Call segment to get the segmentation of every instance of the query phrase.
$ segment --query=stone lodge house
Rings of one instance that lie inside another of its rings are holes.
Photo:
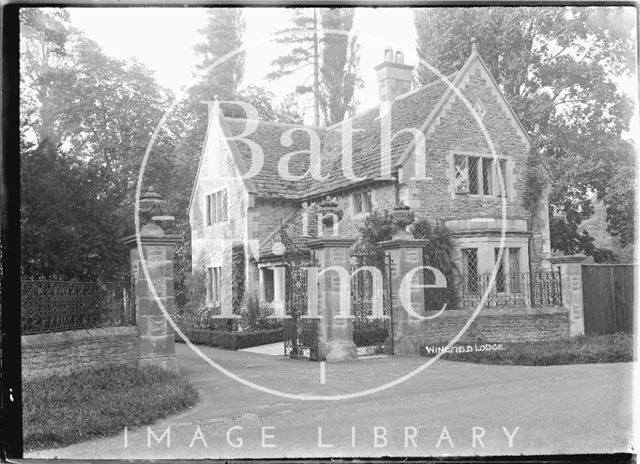
[[[332,127],[316,127],[223,117],[217,103],[211,105],[209,125],[189,207],[194,269],[207,272],[207,302],[221,308],[223,314],[232,314],[233,243],[245,243],[244,263],[245,298],[252,294],[264,305],[283,305],[286,278],[282,265],[281,225],[298,248],[306,249],[306,244],[320,235],[315,214],[320,203],[329,196],[344,213],[338,225],[339,237],[358,238],[358,227],[370,211],[392,210],[399,202],[409,206],[418,219],[441,220],[455,233],[457,259],[464,276],[474,276],[492,272],[504,225],[506,232],[503,268],[506,275],[529,272],[547,266],[550,253],[549,223],[546,190],[537,216],[532,218],[522,204],[526,164],[530,149],[528,136],[474,46],[472,52],[462,68],[447,77],[450,84],[438,79],[411,91],[412,67],[403,63],[403,53],[385,49],[385,59],[376,69],[379,85],[380,104]],[[320,142],[320,173],[313,174],[309,152],[311,144]],[[494,147],[495,157],[470,107],[481,120]],[[352,163],[345,163],[344,147],[351,143]],[[503,222],[503,197],[506,197],[506,223]]]

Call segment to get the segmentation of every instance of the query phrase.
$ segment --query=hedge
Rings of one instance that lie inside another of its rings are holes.
[[[216,347],[233,350],[249,347],[279,342],[284,341],[283,328],[258,331],[231,332],[223,331],[215,331],[204,329],[196,329],[186,328],[182,330],[185,335],[193,344],[197,344]],[[183,342],[182,338],[176,334],[176,342]]]

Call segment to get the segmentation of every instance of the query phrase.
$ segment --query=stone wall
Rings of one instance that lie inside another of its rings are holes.
[[[563,308],[532,308],[530,309],[509,309],[481,311],[470,326],[463,334],[458,342],[484,341],[500,343],[519,343],[561,340],[569,338],[569,312]],[[472,314],[473,310],[446,310],[443,314],[433,319],[424,321],[411,333],[404,331],[394,343],[395,352],[407,352],[418,353],[420,349],[426,345],[445,345],[461,330]]]
[[[137,327],[112,327],[108,328],[86,329],[44,334],[26,335],[21,336],[22,352],[22,364],[23,376],[25,380],[57,374],[68,374],[77,370],[103,366],[110,363],[136,365],[139,358],[139,336]]]

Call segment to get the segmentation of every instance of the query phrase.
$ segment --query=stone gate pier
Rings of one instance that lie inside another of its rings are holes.
[[[171,370],[177,370],[177,360],[175,354],[175,332],[159,307],[161,303],[169,314],[175,314],[174,297],[174,278],[173,257],[175,245],[182,239],[176,235],[167,235],[161,226],[156,223],[157,218],[167,219],[162,216],[160,206],[163,202],[158,194],[150,190],[140,200],[141,214],[148,222],[140,229],[141,256],[138,248],[136,234],[123,239],[122,243],[129,247],[131,277],[134,291],[136,314],[136,323],[139,333],[139,365],[155,365]],[[141,262],[143,258],[149,275],[147,280]],[[155,291],[154,297],[152,286]]]

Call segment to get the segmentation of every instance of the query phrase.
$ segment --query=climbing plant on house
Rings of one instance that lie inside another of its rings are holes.
[[[423,265],[435,268],[442,272],[447,281],[447,287],[443,289],[425,289],[425,311],[439,311],[446,302],[448,309],[456,309],[459,301],[458,287],[460,280],[460,272],[454,260],[454,249],[455,243],[453,233],[445,224],[438,220],[433,227],[425,218],[411,225],[411,230],[415,238],[428,240],[428,244],[423,249]],[[431,271],[425,270],[424,275],[424,284],[433,284],[435,277]]]
[[[234,243],[232,247],[232,306],[234,314],[240,314],[245,290],[245,254],[244,245],[241,243]]]
[[[454,239],[452,231],[438,219],[433,227],[427,219],[422,219],[413,223],[409,227],[415,238],[428,240],[428,242],[423,251],[423,264],[440,270],[447,280],[447,289],[425,289],[425,307],[427,311],[440,310],[445,302],[448,309],[455,309],[459,303],[458,288],[460,277],[460,272],[454,260]],[[395,227],[392,222],[391,214],[386,210],[382,212],[373,212],[365,220],[360,229],[361,237],[354,246],[354,253],[365,255],[365,261],[370,265],[382,266],[384,259],[384,252],[378,245],[381,241],[391,240]],[[424,283],[434,283],[434,276],[431,271],[425,270],[424,275]]]

